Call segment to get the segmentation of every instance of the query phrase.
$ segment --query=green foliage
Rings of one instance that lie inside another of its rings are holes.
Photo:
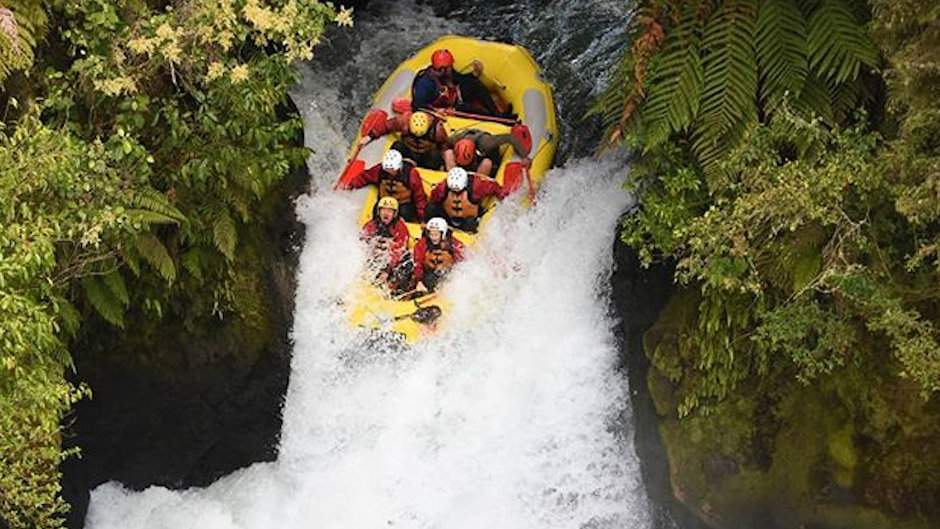
[[[716,404],[749,380],[807,383],[854,369],[875,373],[889,365],[893,374],[910,380],[927,399],[940,390],[940,288],[938,170],[940,166],[940,98],[924,97],[922,90],[940,91],[940,69],[933,67],[940,40],[933,28],[940,10],[936,2],[906,12],[909,3],[874,2],[876,37],[887,44],[889,96],[897,125],[883,124],[884,135],[872,131],[879,123],[855,108],[863,94],[878,91],[879,81],[862,74],[881,60],[862,23],[870,16],[864,3],[839,0],[741,0],[710,4],[691,2],[648,2],[642,7],[664,26],[663,44],[646,57],[628,51],[623,64],[649,64],[648,75],[620,80],[611,90],[639,93],[628,121],[607,122],[612,128],[632,126],[627,142],[642,153],[632,169],[628,184],[643,206],[623,222],[622,240],[637,248],[645,263],[668,258],[676,263],[675,280],[698,293],[697,316],[680,331],[677,348],[651,351],[652,362],[674,382],[680,415]]]
[[[0,331],[0,491],[0,518],[15,529],[60,527],[67,506],[58,495],[58,464],[67,454],[60,451],[60,418],[88,389],[68,386],[62,376],[72,363],[66,345],[83,318],[99,317],[119,328],[127,324],[129,310],[137,317],[159,318],[171,311],[189,324],[233,310],[247,310],[255,318],[258,310],[238,297],[253,295],[244,285],[250,265],[239,251],[242,227],[257,220],[261,201],[292,166],[302,163],[307,153],[296,145],[302,124],[288,109],[286,93],[295,79],[294,61],[309,59],[327,24],[351,25],[351,11],[313,0],[231,0],[154,2],[102,0],[0,0],[0,81],[17,99],[9,98],[0,129]],[[47,17],[58,22],[46,35]]]
[[[716,3],[687,0],[682,2],[647,2],[641,11],[649,16],[635,18],[630,32],[644,38],[643,28],[665,28],[665,46],[635,46],[624,58],[606,93],[592,111],[603,116],[611,138],[616,140],[626,132],[633,132],[632,145],[651,155],[669,141],[679,138],[690,141],[698,166],[710,173],[719,170],[719,158],[739,143],[748,127],[771,116],[788,97],[796,107],[839,120],[851,114],[864,94],[861,89],[863,70],[876,66],[878,55],[856,11],[865,4],[851,0],[726,0]]]
[[[13,72],[27,70],[33,63],[36,47],[45,30],[47,18],[42,1],[35,0],[5,0],[0,6],[0,83],[4,82]]]

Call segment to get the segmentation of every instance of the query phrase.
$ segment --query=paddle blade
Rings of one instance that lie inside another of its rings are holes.
[[[365,163],[363,160],[355,159],[349,163],[337,182],[337,188],[348,188],[352,180],[365,169]]]
[[[439,319],[443,312],[439,306],[433,305],[423,307],[414,312],[411,316],[412,320],[418,323],[425,324],[429,324]]]
[[[524,150],[524,155],[528,156],[532,148],[532,139],[530,131],[525,125],[517,124],[512,126],[510,134],[519,141]]]
[[[503,187],[507,195],[510,194],[521,186],[523,179],[523,168],[520,162],[511,162],[506,165],[503,176]]]

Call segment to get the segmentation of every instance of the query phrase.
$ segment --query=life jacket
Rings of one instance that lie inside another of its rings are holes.
[[[438,108],[450,108],[455,107],[459,99],[459,91],[452,78],[450,82],[445,83],[440,81],[439,77],[432,75],[430,71],[430,66],[421,70],[415,75],[412,85],[412,94],[415,94],[416,85],[422,78],[427,77],[433,80],[437,88],[438,95],[430,104],[431,107]]]
[[[439,274],[447,273],[454,264],[453,241],[449,236],[444,236],[439,244],[435,245],[431,242],[430,238],[425,235],[425,239],[427,244],[427,251],[424,256],[423,265],[425,271],[435,272]]]
[[[410,187],[410,176],[413,166],[405,162],[397,175],[393,175],[385,171],[384,169],[380,170],[378,186],[380,198],[388,196],[394,197],[400,204],[406,204],[411,202],[412,196],[412,191]]]
[[[401,134],[401,140],[410,151],[416,155],[425,153],[437,148],[436,135],[438,123],[437,118],[432,116],[430,125],[427,132],[422,136],[417,136],[409,132]]]
[[[375,219],[376,229],[371,239],[371,244],[375,250],[389,251],[395,236],[391,230],[391,226],[384,223],[377,216]],[[390,224],[393,225],[397,222],[397,217],[395,217]]]
[[[478,217],[482,212],[482,208],[480,204],[472,200],[472,189],[473,177],[468,179],[467,187],[460,192],[456,192],[448,188],[442,204],[442,207],[447,216],[452,219],[469,219]]]

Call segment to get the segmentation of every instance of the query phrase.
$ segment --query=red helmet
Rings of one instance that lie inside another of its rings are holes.
[[[454,150],[457,163],[462,166],[470,165],[475,157],[475,145],[473,141],[467,137],[456,142],[454,146]]]
[[[432,67],[436,69],[448,67],[452,67],[454,63],[454,58],[450,51],[445,49],[440,49],[433,52],[431,59]]]

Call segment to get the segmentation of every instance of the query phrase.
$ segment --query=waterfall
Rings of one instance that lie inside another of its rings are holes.
[[[157,486],[137,493],[111,482],[94,489],[85,527],[93,529],[360,529],[383,527],[455,529],[649,528],[649,510],[633,446],[627,380],[617,369],[618,346],[608,308],[611,249],[619,218],[632,199],[620,188],[626,171],[622,160],[575,158],[548,174],[534,210],[510,199],[497,208],[467,260],[456,266],[443,292],[454,304],[442,332],[409,348],[375,340],[369,332],[349,327],[343,307],[344,294],[357,278],[363,257],[356,222],[365,192],[335,192],[330,189],[370,94],[407,53],[445,33],[473,29],[435,16],[427,8],[399,2],[358,22],[355,44],[337,37],[320,60],[306,68],[294,96],[304,119],[308,145],[315,151],[310,160],[312,194],[298,199],[297,214],[307,227],[299,265],[293,338],[294,348],[278,460],[241,469],[204,488],[173,491]]]

